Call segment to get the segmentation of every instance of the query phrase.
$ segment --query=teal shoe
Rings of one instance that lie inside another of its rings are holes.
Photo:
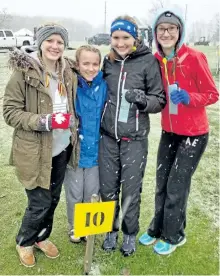
[[[152,237],[149,235],[148,234],[146,231],[144,234],[143,233],[139,239],[139,242],[143,245],[151,245],[155,243],[156,242],[156,238]]]
[[[153,248],[156,253],[162,255],[166,255],[170,254],[174,251],[175,251],[177,247],[184,245],[186,241],[186,238],[184,238],[181,242],[175,245],[168,243],[162,240],[160,240],[155,244]]]

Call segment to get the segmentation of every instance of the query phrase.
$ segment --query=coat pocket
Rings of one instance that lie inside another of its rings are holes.
[[[13,164],[15,165],[18,178],[21,183],[28,189],[32,189],[36,187],[37,185],[37,179],[39,175],[40,165],[40,145],[39,141],[35,140],[24,140],[17,136],[15,136],[13,146]]]

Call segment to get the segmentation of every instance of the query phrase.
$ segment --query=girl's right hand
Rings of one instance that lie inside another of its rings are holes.
[[[60,113],[56,113],[44,115],[43,114],[40,118],[40,123],[39,121],[40,127],[39,131],[49,131],[55,129],[66,129],[74,127],[75,124],[75,120],[72,114],[68,113],[64,113],[58,112]]]

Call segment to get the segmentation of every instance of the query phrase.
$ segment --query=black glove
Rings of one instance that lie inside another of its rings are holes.
[[[135,89],[131,90],[128,90],[125,95],[125,99],[130,103],[133,103],[137,105],[139,109],[144,109],[147,105],[147,101],[146,96],[144,91],[139,89]]]

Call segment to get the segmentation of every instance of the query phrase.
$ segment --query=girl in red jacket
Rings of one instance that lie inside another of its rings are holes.
[[[154,217],[146,233],[141,236],[139,240],[142,244],[147,245],[154,244],[154,251],[159,254],[165,255],[171,253],[179,246],[183,245],[186,241],[184,230],[186,223],[186,211],[187,201],[189,194],[192,175],[195,171],[208,142],[209,125],[206,112],[206,106],[213,104],[218,100],[218,92],[208,66],[207,60],[204,54],[183,44],[184,34],[184,23],[182,18],[177,12],[170,9],[164,9],[156,18],[153,27],[153,31],[157,49],[156,56],[160,63],[164,86],[166,93],[168,103],[162,112],[162,132],[157,159],[156,191],[155,200],[155,212]]]

